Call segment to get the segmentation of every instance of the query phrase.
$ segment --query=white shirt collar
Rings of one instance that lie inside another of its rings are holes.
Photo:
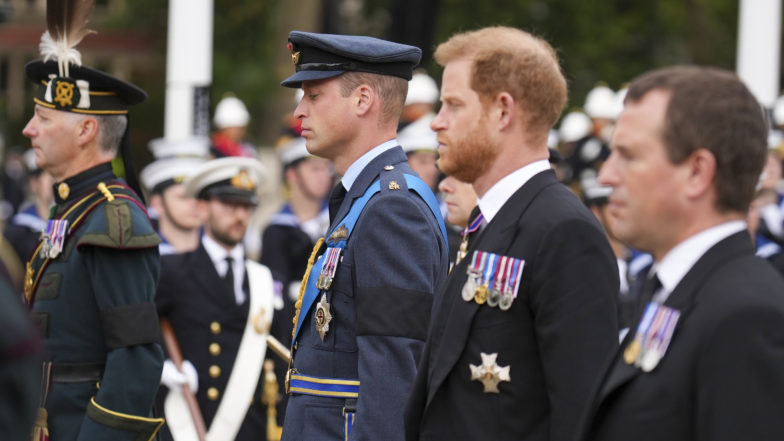
[[[348,192],[351,188],[351,187],[359,175],[371,161],[384,152],[399,145],[396,138],[383,143],[373,148],[364,154],[349,166],[341,180],[342,185]]]
[[[232,268],[234,279],[234,293],[237,304],[242,304],[245,300],[245,294],[243,290],[244,273],[245,269],[244,264],[244,248],[241,242],[228,252],[207,234],[202,234],[202,243],[214,266],[220,277],[224,277],[229,269],[226,261],[226,257],[230,257],[233,259],[232,264]]]
[[[529,164],[515,171],[504,177],[494,184],[477,202],[486,221],[489,223],[511,196],[524,185],[527,181],[540,172],[551,169],[550,165],[548,160],[540,160]]]
[[[747,228],[746,222],[742,220],[736,220],[723,223],[700,232],[681,242],[668,252],[660,261],[655,263],[652,269],[661,280],[662,288],[653,298],[662,304],[699,259],[712,247],[722,240]]]

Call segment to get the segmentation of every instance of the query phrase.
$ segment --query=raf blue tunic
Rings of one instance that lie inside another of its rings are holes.
[[[358,399],[297,394],[289,395],[282,440],[403,440],[403,411],[424,344],[433,298],[447,274],[448,248],[437,220],[424,200],[414,192],[407,189],[403,173],[414,175],[401,148],[396,147],[379,155],[366,166],[350,189],[330,226],[331,231],[348,212],[356,198],[361,197],[372,183],[381,177],[381,192],[371,198],[360,215],[346,246],[330,289],[326,293],[332,318],[323,342],[315,325],[316,304],[299,318],[302,323],[293,351],[293,368],[296,374],[320,378],[358,380],[360,384]],[[401,189],[390,189],[389,180],[395,181]],[[350,435],[345,431],[353,423]]]

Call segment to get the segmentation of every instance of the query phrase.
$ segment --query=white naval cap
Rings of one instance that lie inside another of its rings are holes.
[[[300,160],[314,156],[307,150],[305,137],[295,137],[278,148],[278,153],[281,163],[284,168]]]
[[[208,199],[213,196],[224,201],[241,203],[251,205],[257,205],[261,186],[265,182],[267,175],[266,170],[261,162],[254,158],[242,157],[224,157],[204,162],[185,182],[187,195],[201,199]]]
[[[157,138],[150,141],[148,145],[150,151],[156,159],[161,159],[175,157],[199,157],[204,158],[208,155],[210,146],[210,140],[206,137],[199,137],[195,136],[181,139]]]
[[[398,134],[397,138],[399,143],[405,152],[408,153],[419,151],[437,151],[438,146],[437,133],[430,128],[430,124],[435,117],[435,114],[427,114],[404,127]]]
[[[605,202],[612,192],[612,187],[604,185],[598,182],[597,177],[588,175],[581,180],[581,188],[584,200],[588,204],[595,204]]]
[[[416,103],[422,103],[435,104],[439,98],[439,89],[434,79],[426,74],[421,72],[415,72],[409,82],[407,94],[404,105],[408,105]]]
[[[217,104],[213,121],[218,130],[229,127],[243,127],[248,125],[250,118],[249,112],[244,104],[239,98],[233,96],[229,96],[224,98]]]
[[[199,168],[208,159],[196,157],[171,157],[169,158],[159,159],[146,166],[140,173],[140,179],[143,186],[151,193],[157,193],[161,192],[170,185],[183,182]]]

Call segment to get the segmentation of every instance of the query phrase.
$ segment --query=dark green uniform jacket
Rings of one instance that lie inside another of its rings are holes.
[[[32,305],[34,318],[39,324],[52,365],[45,405],[48,412],[48,426],[52,441],[89,440],[135,441],[151,439],[163,421],[151,417],[151,408],[159,384],[163,355],[159,342],[158,319],[153,301],[159,273],[158,238],[137,196],[112,173],[109,163],[92,168],[66,180],[69,191],[65,192],[61,183],[55,186],[56,207],[53,219],[68,219],[68,232],[61,251],[55,258],[45,259],[40,257],[41,244],[28,266],[26,277],[26,294]]]

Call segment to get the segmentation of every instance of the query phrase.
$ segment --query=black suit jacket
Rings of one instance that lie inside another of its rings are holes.
[[[623,349],[636,331],[638,319],[608,368],[594,396],[581,431],[584,440],[666,440],[670,441],[773,440],[784,440],[784,280],[768,263],[755,256],[748,233],[744,230],[721,241],[704,254],[663,303],[682,312],[666,353],[654,370],[646,373],[623,362]]]
[[[558,183],[553,172],[548,170],[533,177],[507,201],[497,215],[469,245],[469,254],[451,273],[436,305],[426,347],[406,413],[407,440],[571,440],[592,385],[617,346],[616,296],[619,281],[616,262],[604,233],[594,217],[567,188]],[[462,300],[460,292],[466,280],[466,268],[475,249],[526,260],[517,299],[508,311]],[[500,394],[485,393],[481,383],[470,379],[470,364],[481,364],[480,353],[497,353],[497,364],[510,367],[511,382],[499,383]]]

